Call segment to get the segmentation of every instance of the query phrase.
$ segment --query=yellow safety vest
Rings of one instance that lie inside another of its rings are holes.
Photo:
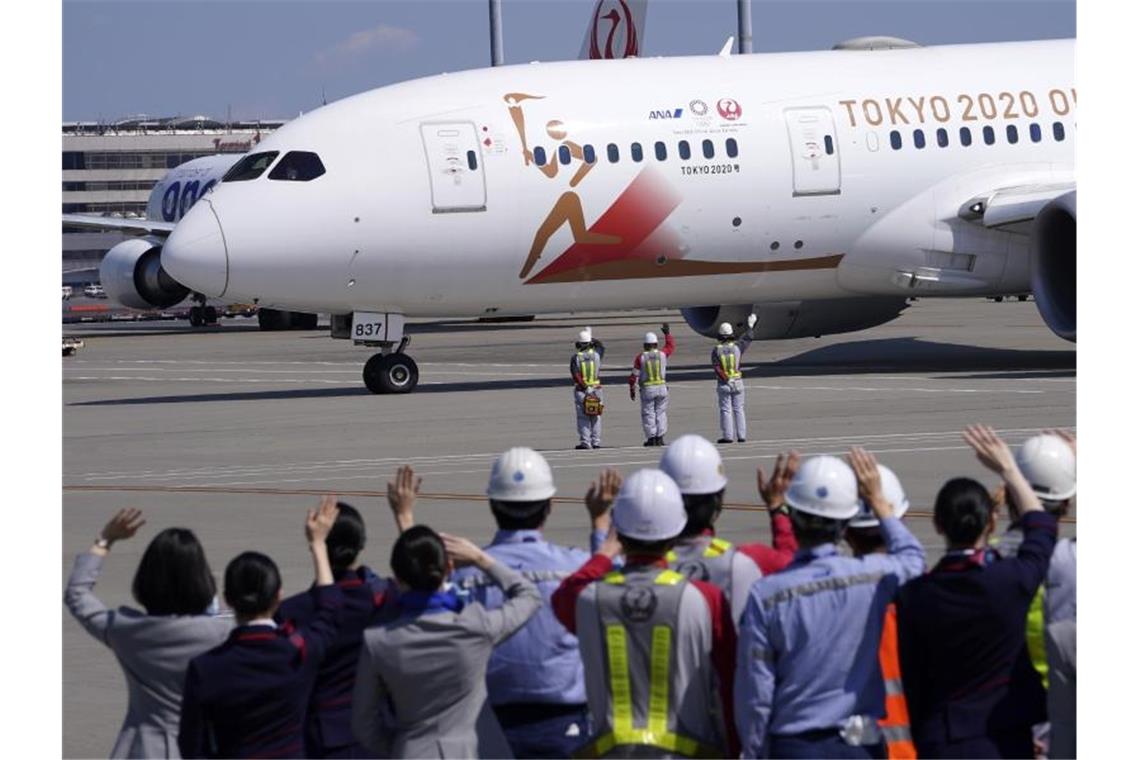
[[[582,375],[585,385],[589,387],[601,385],[598,378],[598,367],[593,355],[585,352],[580,352],[577,354],[579,365],[579,369]]]
[[[663,375],[662,358],[662,354],[657,350],[646,351],[642,355],[642,366],[644,379],[641,384],[644,387],[662,385],[666,383]]]
[[[641,745],[691,757],[718,757],[724,754],[720,750],[669,730],[670,696],[670,662],[672,654],[673,626],[666,624],[653,625],[651,634],[649,696],[646,726],[635,727],[629,659],[629,645],[626,628],[619,624],[608,624],[604,626],[606,652],[612,704],[613,729],[597,738],[575,754],[580,757],[602,757],[620,745]],[[662,570],[653,580],[654,585],[674,586],[685,581],[684,575],[671,570]],[[622,571],[614,571],[603,577],[604,584],[623,585],[628,581]]]
[[[734,350],[725,351],[724,348],[734,348],[734,342],[728,342],[717,348],[721,368],[728,380],[740,379],[742,376],[737,363],[737,356]]]

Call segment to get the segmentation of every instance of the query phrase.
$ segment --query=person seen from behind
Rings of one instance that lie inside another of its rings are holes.
[[[65,602],[70,612],[88,633],[111,649],[119,662],[128,685],[127,713],[110,754],[110,758],[144,758],[179,757],[177,737],[186,668],[191,659],[224,641],[234,623],[210,613],[217,603],[215,582],[203,548],[192,531],[182,528],[166,528],[152,539],[141,558],[132,583],[132,594],[143,610],[127,607],[108,609],[93,592],[104,561],[115,543],[132,538],[145,523],[138,509],[122,509],[110,519],[88,551],[77,556],[65,591]]]

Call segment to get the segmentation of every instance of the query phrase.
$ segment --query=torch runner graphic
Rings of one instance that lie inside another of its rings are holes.
[[[519,275],[520,279],[525,279],[534,267],[550,237],[564,224],[569,223],[574,241],[579,244],[612,245],[620,243],[622,239],[618,236],[590,232],[585,222],[581,201],[574,189],[593,168],[595,163],[586,161],[581,145],[567,139],[567,131],[561,121],[551,120],[546,125],[547,135],[569,150],[573,159],[582,162],[568,184],[570,189],[562,194],[536,232],[529,254]],[[528,146],[522,102],[531,99],[543,99],[543,96],[520,93],[508,93],[504,98],[513,122],[519,134],[525,165],[530,166],[534,161],[533,151]],[[551,160],[537,167],[547,178],[554,179],[559,172],[559,163],[552,154]]]

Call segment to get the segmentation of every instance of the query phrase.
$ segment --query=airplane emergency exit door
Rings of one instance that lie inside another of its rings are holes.
[[[790,108],[784,112],[789,138],[793,170],[793,196],[840,194],[840,165],[833,117],[829,108],[823,107]]]
[[[433,213],[486,211],[486,187],[481,152],[475,125],[470,122],[437,122],[421,124],[421,134],[424,145],[430,180]]]

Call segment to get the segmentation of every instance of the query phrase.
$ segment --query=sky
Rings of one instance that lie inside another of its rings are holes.
[[[156,116],[203,114],[220,119],[288,118],[334,100],[392,82],[490,65],[487,0],[225,0],[148,0],[144,1],[64,0],[62,30],[63,120],[112,120],[141,113]],[[840,40],[870,34],[889,34],[928,44],[1072,37],[1076,34],[1075,0],[752,0],[754,52],[827,49]],[[582,43],[594,0],[502,0],[506,63],[576,58]],[[649,0],[643,55],[714,55],[736,31],[736,0]]]

